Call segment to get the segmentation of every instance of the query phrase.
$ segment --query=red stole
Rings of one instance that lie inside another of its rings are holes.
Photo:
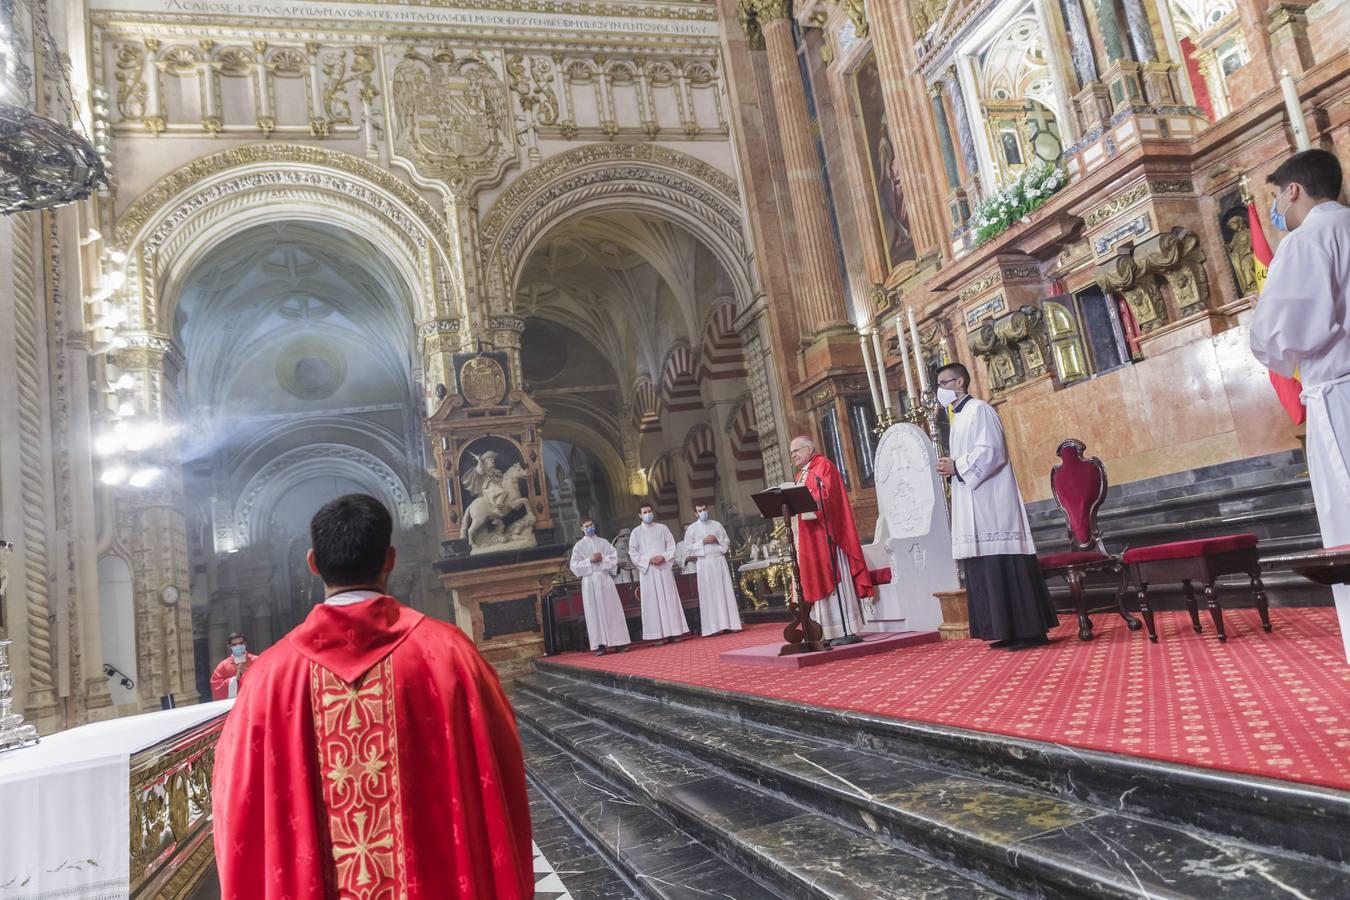
[[[529,900],[533,893],[531,836],[522,757],[512,712],[494,672],[456,627],[428,618],[387,596],[345,606],[318,605],[303,623],[253,663],[217,745],[213,793],[215,849],[224,900],[321,900],[325,898],[428,898]]]
[[[827,520],[836,546],[848,558],[850,572],[838,572],[840,580],[851,577],[859,598],[872,595],[872,584],[842,479],[836,467],[823,454],[816,454],[798,476],[797,483],[805,485],[822,511],[818,511],[814,520],[797,519],[797,544],[804,599],[810,604],[826,598],[835,590],[836,584],[825,526]]]

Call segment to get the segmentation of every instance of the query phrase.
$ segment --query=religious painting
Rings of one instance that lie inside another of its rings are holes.
[[[872,197],[886,252],[888,264],[891,268],[917,258],[909,223],[906,199],[900,177],[901,164],[884,108],[880,78],[875,56],[870,54],[853,76],[855,98],[864,142],[866,146],[872,181]]]

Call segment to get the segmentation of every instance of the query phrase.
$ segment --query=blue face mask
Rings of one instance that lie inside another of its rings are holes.
[[[241,659],[245,657],[246,653],[246,645],[232,645],[230,649],[232,656],[237,659]]]
[[[700,522],[706,522],[709,518],[709,514],[707,510],[702,511],[698,512],[697,517]]]
[[[641,519],[644,524],[649,524],[653,522],[654,516],[652,512],[647,512],[642,514]]]
[[[1281,191],[1273,200],[1270,212],[1270,216],[1273,227],[1278,231],[1285,232],[1289,231],[1285,215],[1278,210],[1279,199],[1285,191]]]
[[[594,536],[595,532],[594,526],[586,526],[584,530],[585,535],[589,537]]]

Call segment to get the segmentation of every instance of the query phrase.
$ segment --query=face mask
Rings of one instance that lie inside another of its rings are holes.
[[[642,522],[645,524],[649,524],[653,522],[654,516],[652,512],[648,512],[641,515]]]
[[[1283,196],[1283,189],[1273,200],[1270,212],[1270,216],[1273,227],[1280,232],[1287,232],[1288,228],[1285,215],[1278,210],[1279,197]]]
[[[241,659],[245,657],[246,653],[246,645],[232,645],[230,649],[232,656],[237,659]]]
[[[954,390],[944,387],[939,387],[936,392],[936,397],[938,401],[943,407],[947,407],[953,404],[959,399],[958,395]]]
[[[589,537],[594,536],[595,532],[594,526],[587,526],[584,530],[585,535]]]
[[[709,517],[709,512],[705,510],[698,512],[697,517],[700,522],[704,522],[708,521]]]

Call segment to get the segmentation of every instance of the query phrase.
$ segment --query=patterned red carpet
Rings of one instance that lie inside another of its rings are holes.
[[[1255,610],[1233,610],[1224,614],[1230,642],[1220,645],[1206,616],[1204,634],[1195,635],[1184,612],[1158,614],[1159,644],[1150,645],[1143,631],[1130,633],[1118,616],[1094,615],[1095,639],[1087,644],[1076,640],[1076,619],[1063,615],[1048,647],[1016,653],[994,650],[975,640],[944,642],[799,670],[724,664],[717,659],[720,651],[781,640],[781,625],[756,625],[739,634],[693,639],[671,646],[650,646],[619,655],[566,654],[554,660],[582,668],[599,669],[795,701],[1209,767],[1350,789],[1350,667],[1345,660],[1333,609],[1272,609],[1273,634],[1262,633]]]

